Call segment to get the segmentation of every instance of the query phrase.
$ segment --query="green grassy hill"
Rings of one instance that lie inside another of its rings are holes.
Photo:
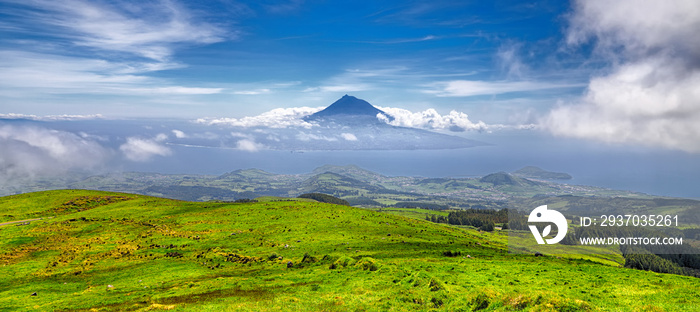
[[[138,195],[90,191],[68,190],[24,194],[0,198],[0,223],[42,218],[37,221],[0,225],[0,311],[138,311],[161,310],[189,311],[399,311],[696,311],[700,309],[697,278],[626,269],[583,260],[508,254],[505,249],[506,235],[500,232],[485,233],[351,207],[300,201],[273,201],[242,204],[185,202]]]

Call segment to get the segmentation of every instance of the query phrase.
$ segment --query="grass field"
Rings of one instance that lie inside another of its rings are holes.
[[[502,232],[488,233],[427,222],[423,220],[351,207],[301,201],[273,201],[242,204],[187,202],[136,195],[91,191],[67,190],[24,194],[0,198],[0,223],[41,218],[28,224],[24,222],[0,226],[0,311],[139,311],[162,310],[187,311],[573,311],[700,311],[700,282],[697,278],[633,270],[587,260],[507,254]]]

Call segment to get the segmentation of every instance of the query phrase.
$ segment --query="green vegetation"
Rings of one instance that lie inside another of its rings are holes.
[[[326,203],[349,206],[350,205],[347,201],[330,195],[319,193],[305,193],[307,194],[302,194],[297,197],[299,198],[303,198],[312,199],[318,202]]]
[[[669,256],[667,255],[659,255],[653,254],[645,249],[626,246],[621,246],[625,260],[625,267],[662,273],[668,273],[692,276],[700,277],[700,270],[691,268],[691,264],[687,266],[682,266],[678,264],[678,261],[670,261],[661,256]]]
[[[452,209],[479,208],[490,208],[495,209],[508,208],[507,203],[535,197],[539,199],[562,195],[611,197],[652,198],[645,194],[587,186],[572,185],[530,180],[506,173],[498,173],[479,178],[453,178],[389,177],[354,166],[326,166],[315,169],[312,173],[292,175],[276,174],[257,169],[236,170],[219,176],[205,175],[183,175],[129,172],[86,177],[75,175],[27,184],[19,184],[11,188],[0,188],[0,195],[9,195],[20,190],[24,192],[62,188],[99,190],[131,193],[192,201],[229,201],[267,196],[294,197],[304,193],[324,193],[347,200],[353,205],[380,207],[393,205],[400,202],[420,202],[446,206]]]
[[[479,181],[483,183],[489,183],[495,186],[517,186],[522,187],[533,186],[537,186],[541,184],[541,183],[522,178],[517,177],[504,172],[498,172],[500,173],[495,173],[484,176]]]
[[[380,207],[384,206],[384,205],[370,198],[361,196],[356,196],[358,197],[347,197],[345,198],[351,206],[372,207]]]
[[[626,214],[669,214],[678,215],[679,220],[687,226],[700,226],[700,201],[691,199],[673,198],[641,198],[619,197],[587,196],[580,196],[564,195],[562,196],[524,198],[511,201],[507,204],[512,208],[519,210],[528,211],[541,205],[548,205],[548,207],[559,210],[571,215],[598,217],[603,214],[609,215]]]
[[[398,202],[393,205],[393,207],[402,208],[416,208],[432,210],[444,210],[449,209],[449,206],[426,202]]]
[[[479,228],[484,226],[492,231],[495,224],[500,224],[507,225],[509,215],[507,209],[496,210],[474,209],[468,209],[466,210],[451,211],[447,216],[441,216],[435,217],[433,214],[430,218],[426,218],[426,220],[439,223],[446,223],[454,225],[464,225]]]
[[[512,174],[522,177],[527,178],[543,179],[552,180],[567,180],[572,179],[572,176],[566,173],[552,172],[544,170],[538,167],[532,166],[527,166],[516,171]]]
[[[10,224],[0,228],[0,311],[143,311],[172,309],[178,311],[406,311],[697,311],[700,306],[696,278],[636,270],[578,259],[508,254],[505,248],[506,235],[500,231],[484,232],[345,206],[303,201],[263,201],[248,203],[187,202],[137,195],[90,191],[68,190],[24,194],[0,198],[0,214],[5,222],[41,218],[26,225]],[[412,213],[425,216],[426,210],[406,209]]]

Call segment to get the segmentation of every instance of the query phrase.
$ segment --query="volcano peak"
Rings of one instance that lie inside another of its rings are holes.
[[[375,117],[379,114],[382,114],[390,118],[390,115],[375,107],[366,101],[346,94],[342,97],[326,108],[307,117],[307,119],[313,120],[344,115],[357,116],[368,116]]]

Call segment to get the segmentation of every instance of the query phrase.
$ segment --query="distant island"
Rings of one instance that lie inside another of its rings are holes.
[[[535,166],[527,166],[512,173],[515,175],[526,178],[542,179],[551,180],[568,180],[572,179],[572,176],[566,173],[554,172],[548,171]]]

